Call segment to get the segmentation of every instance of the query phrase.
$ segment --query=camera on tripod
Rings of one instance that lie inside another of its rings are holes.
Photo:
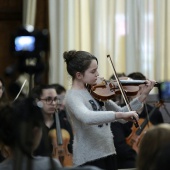
[[[11,42],[11,51],[13,52],[14,56],[18,57],[19,60],[18,65],[18,70],[21,72],[25,72],[31,74],[36,74],[34,73],[43,71],[44,67],[43,57],[44,53],[48,51],[49,46],[48,35],[48,31],[46,30],[35,30],[33,26],[29,26],[25,27],[21,27],[13,34]]]

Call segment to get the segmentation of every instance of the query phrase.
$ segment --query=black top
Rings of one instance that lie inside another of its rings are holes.
[[[136,155],[137,155],[136,151],[131,148],[126,142],[126,138],[129,136],[132,131],[131,132],[131,128],[133,124],[132,122],[128,122],[124,124],[117,122],[113,122],[115,123],[111,123],[111,129],[114,136],[114,142],[117,154],[117,159],[118,167],[119,169],[128,168],[135,168]],[[152,115],[150,117],[150,122],[154,125],[161,123],[163,123],[163,118],[161,113],[159,110],[159,108],[155,108],[148,104],[146,104],[146,108],[144,106],[144,108],[141,114],[139,114],[139,118],[141,118],[146,119],[147,115],[146,109],[149,114],[154,108],[154,111]]]
[[[34,155],[49,156],[51,156],[53,147],[52,146],[51,141],[50,143],[50,138],[48,136],[49,131],[53,129],[56,129],[56,123],[54,120],[54,122],[50,128],[48,128],[44,123],[43,128],[43,133],[41,141],[39,147],[35,150]],[[63,110],[59,112],[59,116],[60,124],[61,129],[63,129],[67,130],[70,136],[70,141],[67,147],[68,147],[68,150],[71,154],[72,152],[73,135],[71,124],[70,126],[70,124],[67,118],[66,112]],[[55,117],[54,115],[54,119],[55,121]]]

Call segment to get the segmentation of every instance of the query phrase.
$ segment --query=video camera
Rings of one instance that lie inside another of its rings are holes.
[[[15,56],[19,58],[18,67],[19,71],[22,72],[26,72],[30,74],[33,74],[37,72],[41,72],[44,68],[44,64],[42,60],[42,54],[44,54],[44,52],[47,52],[49,47],[48,35],[48,31],[46,30],[41,30],[43,31],[37,30],[35,30],[33,26],[28,26],[26,27],[21,27],[12,35],[11,42],[11,50]]]
[[[13,34],[11,44],[11,49],[13,53],[14,51],[14,55],[18,56],[29,57],[37,57],[37,54],[43,51],[43,52],[47,52],[48,50],[48,31],[46,30],[42,30],[42,31],[33,29],[33,26],[29,26],[25,27],[21,27]]]

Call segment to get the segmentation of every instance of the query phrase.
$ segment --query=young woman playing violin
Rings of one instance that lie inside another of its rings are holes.
[[[110,127],[110,122],[119,121],[123,123],[129,121],[133,121],[138,120],[138,115],[136,111],[143,106],[143,102],[153,87],[156,82],[147,80],[147,83],[140,96],[132,101],[131,101],[130,105],[134,111],[128,111],[127,105],[121,109],[117,104],[110,100],[103,102],[97,101],[91,94],[87,89],[87,85],[95,85],[98,75],[98,61],[96,57],[89,53],[85,51],[73,51],[67,51],[63,53],[63,57],[66,63],[67,71],[72,78],[72,88],[68,90],[65,98],[67,111],[72,121],[73,129],[74,133],[73,150],[73,162],[75,166],[91,165],[107,170],[117,170],[116,155],[116,151],[113,142],[113,136]]]

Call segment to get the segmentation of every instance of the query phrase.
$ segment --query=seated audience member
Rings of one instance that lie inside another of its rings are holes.
[[[53,159],[49,157],[33,156],[33,152],[38,146],[42,136],[42,128],[43,118],[41,110],[36,104],[32,98],[27,98],[15,101],[12,105],[7,104],[0,107],[0,139],[1,149],[2,153],[6,160],[0,163],[0,169],[3,170],[27,170],[25,169],[32,170],[38,170],[57,169],[62,166],[57,159]]]
[[[169,170],[170,168],[169,164],[170,158],[169,148],[170,140],[170,124],[164,123],[165,124],[160,124],[152,127],[145,133],[141,141],[139,148],[139,153],[138,153],[136,165],[137,165],[137,170]],[[167,147],[168,145],[168,149]]]

